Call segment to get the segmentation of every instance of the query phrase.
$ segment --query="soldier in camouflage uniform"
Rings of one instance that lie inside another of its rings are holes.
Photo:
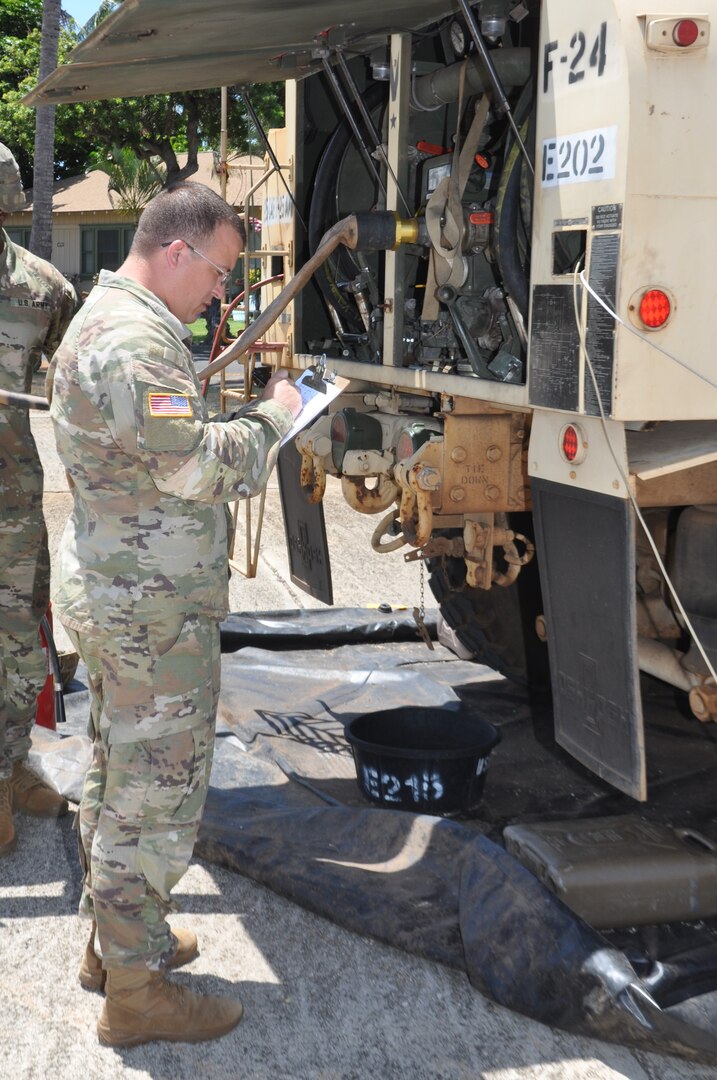
[[[284,376],[273,376],[261,400],[235,419],[210,421],[192,361],[185,323],[196,319],[212,297],[219,295],[243,247],[240,220],[220,198],[202,185],[186,182],[159,194],[143,212],[127,261],[116,273],[104,272],[56,352],[47,378],[58,449],[69,475],[75,503],[61,544],[54,607],[87,665],[92,691],[91,733],[95,752],[80,807],[81,842],[87,867],[81,912],[94,917],[102,956],[101,967],[91,935],[80,972],[82,985],[107,991],[97,1030],[102,1041],[119,1047],[161,1038],[193,1041],[220,1036],[240,1021],[242,1005],[225,997],[203,997],[168,981],[163,971],[194,958],[197,939],[188,931],[171,932],[166,919],[172,890],[189,863],[205,799],[211,765],[220,673],[219,622],[228,612],[227,505],[261,490],[275,461],[280,442],[301,407],[298,391]]]
[[[37,777],[26,766],[37,698],[44,685],[47,667],[39,635],[39,624],[49,601],[50,569],[46,530],[42,509],[43,479],[42,469],[25,408],[0,405],[0,856],[8,853],[15,844],[13,808],[35,816],[55,817],[67,813],[68,803]],[[0,390],[22,393],[30,392],[33,370],[43,353],[52,355],[78,306],[73,288],[52,265],[13,243],[6,232],[0,228]],[[19,170],[10,149],[0,144],[0,227],[9,213],[25,205]]]

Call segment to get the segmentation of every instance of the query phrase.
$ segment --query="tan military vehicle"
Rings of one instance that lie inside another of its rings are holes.
[[[647,798],[640,670],[679,687],[700,721],[717,718],[717,587],[712,565],[717,549],[717,369],[714,364],[712,255],[717,228],[717,143],[710,137],[717,68],[710,26],[716,5],[651,9],[632,0],[596,0],[592,4],[522,0],[367,0],[360,4],[256,2],[170,5],[142,0],[120,7],[35,94],[37,102],[286,79],[286,127],[269,136],[261,246],[265,277],[284,277],[263,289],[263,309],[319,248],[326,229],[358,211],[363,221],[355,247],[336,246],[266,335],[281,363],[294,369],[321,366],[350,382],[329,413],[299,435],[301,485],[317,505],[326,473],[340,475],[346,497],[357,511],[377,514],[373,544],[389,558],[424,559],[444,618],[475,655],[516,680],[552,688],[556,738],[580,762],[637,800]],[[303,540],[315,563],[326,566],[312,539]]]

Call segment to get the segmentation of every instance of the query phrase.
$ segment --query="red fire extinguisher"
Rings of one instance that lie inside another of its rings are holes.
[[[36,724],[51,729],[56,729],[56,723],[65,721],[64,701],[62,690],[62,681],[58,658],[52,633],[52,618],[51,605],[48,605],[47,612],[41,619],[39,631],[42,645],[47,661],[47,676],[42,690],[37,700],[36,715]]]

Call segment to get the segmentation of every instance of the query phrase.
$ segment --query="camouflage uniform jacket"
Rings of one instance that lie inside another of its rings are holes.
[[[44,352],[49,358],[59,344],[77,306],[77,298],[72,287],[55,267],[12,242],[4,230],[0,230],[4,245],[0,257],[0,389],[27,394],[31,390],[34,365]],[[30,431],[28,410],[24,408],[0,408],[0,514],[38,509],[42,500],[42,468]]]
[[[273,401],[259,403],[239,420],[210,423],[186,339],[189,332],[158,297],[134,281],[105,271],[73,322],[51,363],[47,381],[58,450],[73,487],[74,506],[60,545],[54,607],[64,624],[81,632],[102,632],[110,622],[145,622],[176,613],[202,613],[222,619],[228,611],[227,519],[225,503],[256,493],[264,485],[278,453],[280,438],[293,426],[291,411]]]

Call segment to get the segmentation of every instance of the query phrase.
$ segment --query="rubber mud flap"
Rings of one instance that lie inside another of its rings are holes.
[[[537,549],[548,636],[556,741],[576,759],[601,778],[637,800],[646,799],[646,769],[637,648],[634,521],[632,507],[627,500],[572,488],[556,483],[534,480],[532,486]]]
[[[308,502],[302,492],[300,482],[301,458],[292,441],[288,442],[279,453],[277,464],[278,481],[287,542],[287,550],[291,580],[304,591],[328,605],[333,605],[333,597],[330,562],[322,503],[314,504]]]

